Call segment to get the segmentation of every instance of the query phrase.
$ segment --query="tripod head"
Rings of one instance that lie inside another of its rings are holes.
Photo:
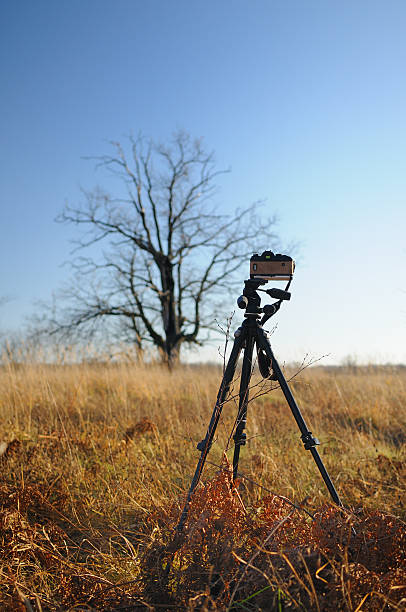
[[[285,289],[271,288],[267,290],[258,288],[267,283],[267,279],[252,278],[244,282],[244,287],[243,294],[238,298],[237,303],[238,307],[246,310],[244,317],[252,317],[258,320],[263,314],[260,324],[262,325],[272,316],[278,311],[283,300],[290,300],[291,295],[287,290],[290,285],[291,279],[289,280]],[[261,298],[257,291],[261,291],[273,298],[278,300],[272,304],[268,304],[261,308]]]

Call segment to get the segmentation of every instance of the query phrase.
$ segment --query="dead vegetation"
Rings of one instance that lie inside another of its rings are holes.
[[[0,371],[0,470],[0,609],[5,610],[146,610],[150,609],[229,610],[403,610],[406,606],[405,413],[406,371],[386,368],[354,371],[308,370],[292,381],[292,387],[308,423],[321,440],[321,455],[349,510],[343,513],[328,503],[328,495],[308,453],[303,450],[295,422],[277,389],[249,404],[247,445],[242,454],[238,490],[232,485],[225,447],[237,411],[233,400],[227,404],[201,485],[196,491],[183,535],[175,537],[174,529],[198,456],[195,446],[204,434],[222,372],[212,368],[187,368],[170,373],[160,368],[125,365],[41,366],[8,364]]]

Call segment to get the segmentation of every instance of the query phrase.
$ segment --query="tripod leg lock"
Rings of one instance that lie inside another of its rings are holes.
[[[202,452],[206,447],[206,442],[207,438],[205,438],[199,442],[196,447],[197,449],[198,450]],[[211,443],[210,443],[208,448],[208,452],[209,451],[211,447]]]
[[[246,444],[246,441],[247,437],[245,432],[244,432],[239,435],[235,434],[233,437],[235,444],[235,446],[242,446]]]
[[[309,450],[314,447],[320,444],[319,440],[312,435],[312,432],[308,431],[307,433],[302,435],[301,438],[302,441],[306,450]]]

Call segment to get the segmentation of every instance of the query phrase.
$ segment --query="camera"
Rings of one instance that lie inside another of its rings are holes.
[[[250,259],[250,278],[253,279],[276,280],[290,280],[293,275],[295,267],[295,262],[290,256],[279,254],[274,254],[271,250],[265,251],[260,255],[255,253]]]

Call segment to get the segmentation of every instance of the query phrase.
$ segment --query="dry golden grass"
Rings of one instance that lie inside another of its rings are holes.
[[[235,400],[226,403],[203,479],[207,486],[198,488],[182,541],[173,543],[173,531],[198,458],[195,444],[204,437],[221,377],[221,370],[213,367],[188,367],[171,372],[156,366],[124,365],[87,365],[57,366],[8,364],[0,370],[1,475],[0,488],[0,610],[263,609],[347,610],[404,609],[406,600],[405,557],[400,552],[405,545],[406,369],[307,370],[292,380],[291,387],[310,428],[321,440],[320,453],[346,506],[356,513],[344,516],[328,505],[328,495],[310,455],[303,448],[295,422],[278,388],[266,394],[259,380],[251,393],[259,396],[249,404],[247,442],[241,454],[239,497],[230,483],[228,471],[218,470],[236,414]],[[284,495],[317,516],[315,522],[271,494]],[[354,525],[357,535],[351,535],[350,525]]]

